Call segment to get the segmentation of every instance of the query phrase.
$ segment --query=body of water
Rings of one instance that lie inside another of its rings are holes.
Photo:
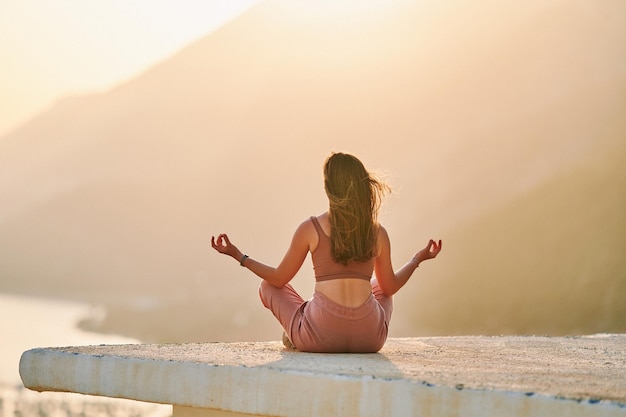
[[[105,398],[66,393],[39,393],[24,389],[19,374],[19,361],[22,353],[27,350],[38,347],[139,343],[135,339],[85,332],[76,327],[78,321],[91,313],[93,308],[87,304],[76,302],[55,300],[41,297],[34,297],[0,294],[0,329],[2,329],[2,341],[0,345],[0,417],[18,415],[26,417],[66,416],[70,417],[84,415],[109,417],[132,416],[159,417],[171,415],[171,406],[150,404],[127,400]]]

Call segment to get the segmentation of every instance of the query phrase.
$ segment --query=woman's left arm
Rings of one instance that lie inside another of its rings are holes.
[[[310,221],[304,221],[296,230],[294,234],[290,245],[281,262],[276,268],[262,263],[245,255],[234,245],[230,241],[226,234],[220,234],[217,238],[213,237],[211,239],[212,247],[220,253],[230,256],[261,278],[273,285],[280,288],[285,286],[295,275],[302,265],[306,257],[310,247],[310,236],[312,224]]]

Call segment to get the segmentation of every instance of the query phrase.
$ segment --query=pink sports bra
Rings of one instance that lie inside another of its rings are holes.
[[[323,231],[316,217],[312,215],[311,220],[315,227],[319,238],[318,246],[312,254],[312,259],[316,280],[318,282],[344,278],[357,278],[369,281],[372,277],[374,266],[374,260],[373,258],[366,262],[350,262],[346,265],[335,262],[332,257],[331,250],[331,239]]]

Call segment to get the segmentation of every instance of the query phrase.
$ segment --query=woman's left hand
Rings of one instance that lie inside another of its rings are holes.
[[[442,248],[442,242],[440,239],[437,243],[432,239],[430,239],[426,247],[414,255],[413,259],[417,261],[418,265],[423,261],[433,259],[438,255]]]
[[[211,238],[211,243],[213,248],[217,251],[222,254],[228,255],[238,260],[240,259],[242,255],[238,248],[230,242],[229,237],[225,234],[219,234],[216,239],[213,235]]]

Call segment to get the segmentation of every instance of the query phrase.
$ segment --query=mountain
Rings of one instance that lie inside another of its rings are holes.
[[[397,296],[399,305],[420,300],[420,306],[409,312],[406,318],[413,332],[424,334],[538,334],[561,335],[626,332],[626,261],[623,256],[626,243],[626,219],[623,214],[626,207],[626,168],[626,141],[607,155],[600,149],[586,161],[570,171],[565,172],[511,201],[476,218],[470,223],[451,232],[446,249],[446,261],[438,267],[436,280],[430,279],[430,266],[425,278]]]
[[[494,0],[423,2],[397,0],[381,2],[303,2],[268,0],[137,77],[105,93],[66,99],[0,140],[0,290],[86,299],[109,306],[106,322],[85,324],[160,340],[274,338],[272,317],[260,314],[256,278],[210,249],[210,235],[228,231],[234,243],[251,256],[271,264],[279,262],[297,223],[326,209],[320,168],[330,151],[352,152],[387,179],[395,192],[385,203],[381,219],[392,236],[394,262],[399,266],[431,237],[443,237],[445,250],[435,263],[421,267],[417,278],[397,298],[394,331],[400,334],[532,331],[546,328],[540,321],[494,307],[500,316],[489,326],[482,320],[437,320],[446,311],[454,318],[473,308],[491,309],[478,294],[459,302],[469,290],[498,282],[497,305],[512,306],[524,299],[534,303],[537,285],[522,286],[522,270],[535,284],[552,280],[555,288],[569,288],[572,301],[588,295],[588,284],[570,287],[576,266],[601,264],[609,241],[612,261],[600,275],[590,312],[622,319],[585,326],[584,331],[624,331],[624,312],[612,303],[614,289],[623,288],[625,263],[613,254],[626,248],[626,234],[620,222],[624,211],[623,187],[626,92],[626,7],[621,1],[540,1],[506,4]],[[548,291],[541,303],[554,303],[554,315],[570,318],[575,307]],[[306,294],[312,287],[308,260],[294,284]],[[544,256],[547,248],[535,242],[558,242],[558,254],[580,254],[580,258]],[[536,268],[520,269],[519,248]],[[586,219],[584,239],[573,238],[581,228],[579,218]],[[575,325],[545,330],[557,333],[575,331]],[[536,220],[547,206],[551,222]],[[567,263],[567,273],[554,274]]]

